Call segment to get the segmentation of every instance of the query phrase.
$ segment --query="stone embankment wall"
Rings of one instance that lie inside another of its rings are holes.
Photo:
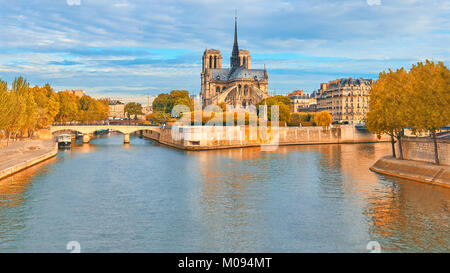
[[[325,129],[321,127],[279,127],[277,130],[273,128],[265,129],[255,127],[243,126],[226,126],[222,127],[206,126],[191,126],[168,128],[161,128],[160,132],[154,132],[144,131],[144,136],[155,140],[163,144],[182,149],[191,150],[202,150],[247,147],[265,145],[288,145],[311,144],[355,143],[360,143],[384,141],[389,141],[389,138],[384,136],[379,140],[377,136],[363,129],[358,129],[351,125]]]
[[[0,179],[4,178],[46,160],[56,155],[58,151],[57,143],[52,140],[49,140],[44,143],[41,149],[29,152],[22,153],[18,152],[14,152],[15,156],[10,160],[6,162],[2,162],[0,169]],[[0,156],[3,153],[9,153],[5,150],[9,148],[5,148],[0,151]]]
[[[440,165],[436,165],[429,163],[420,161],[408,160],[402,160],[396,159],[390,156],[386,156],[378,160],[370,169],[375,172],[396,177],[408,179],[412,180],[450,188],[450,166]]]
[[[402,141],[403,159],[408,160],[412,160],[428,162],[433,163],[435,162],[435,151],[433,139],[429,137],[403,137]],[[441,165],[446,165],[450,166],[450,139],[438,139],[437,140],[439,160]],[[397,151],[399,147],[397,142]],[[397,153],[397,157],[399,157],[399,153]]]

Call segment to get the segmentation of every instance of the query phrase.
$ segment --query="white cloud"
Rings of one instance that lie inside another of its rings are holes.
[[[381,5],[381,0],[366,0],[367,4],[370,6],[377,5]]]
[[[266,62],[269,69],[270,88],[311,88],[319,84],[311,81],[336,75],[359,73],[374,73],[389,66],[408,65],[414,61],[429,58],[450,61],[450,25],[450,4],[446,1],[419,1],[393,0],[382,4],[380,0],[314,1],[284,1],[254,0],[249,4],[236,0],[139,1],[113,0],[82,1],[78,0],[59,1],[43,0],[36,2],[18,0],[11,4],[3,4],[0,13],[0,37],[8,37],[0,40],[0,77],[10,77],[14,74],[30,75],[34,79],[75,86],[86,79],[93,85],[98,81],[110,81],[119,86],[125,86],[127,82],[146,82],[165,90],[174,88],[199,89],[199,75],[202,50],[207,47],[221,49],[225,65],[231,52],[234,26],[234,9],[238,8],[239,46],[251,50],[253,67],[262,67]],[[147,49],[164,49],[156,56],[135,52]],[[184,50],[189,57],[174,56],[171,51]],[[298,70],[289,76],[279,74]],[[271,73],[270,68],[284,71]],[[162,61],[151,63],[152,58]],[[67,9],[67,5],[80,7]],[[77,54],[78,49],[86,52]],[[306,87],[295,85],[308,84]]]
[[[72,6],[80,6],[81,4],[81,0],[66,0],[67,5]]]

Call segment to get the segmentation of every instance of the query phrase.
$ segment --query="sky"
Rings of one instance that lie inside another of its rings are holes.
[[[224,67],[228,67],[233,44],[234,18],[237,9],[239,48],[251,50],[252,68],[262,68],[266,65],[269,77],[269,93],[284,94],[299,89],[311,92],[319,88],[320,83],[344,77],[363,77],[376,79],[381,71],[403,67],[410,68],[412,64],[427,59],[444,62],[448,67],[450,63],[450,1],[444,0],[312,0],[308,1],[240,0],[185,0],[181,1],[99,0],[0,0],[0,78],[11,83],[16,76],[23,76],[33,85],[50,84],[55,90],[82,89],[94,97],[134,98],[178,90],[187,90],[192,94],[199,94],[202,53],[207,47],[221,50]]]

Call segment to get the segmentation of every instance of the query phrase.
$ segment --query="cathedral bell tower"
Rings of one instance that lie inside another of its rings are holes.
[[[206,72],[209,69],[221,69],[222,67],[222,58],[221,53],[219,50],[211,49],[206,49],[204,52],[202,62],[202,72]]]

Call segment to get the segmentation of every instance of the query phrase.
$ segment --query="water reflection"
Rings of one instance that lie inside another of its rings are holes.
[[[377,159],[391,152],[389,143],[372,144],[284,146],[273,152],[261,152],[259,148],[234,149],[199,152],[186,152],[158,145],[151,141],[133,137],[130,144],[124,146],[122,134],[94,139],[88,144],[76,144],[71,150],[59,154],[57,158],[0,182],[0,252],[31,251],[49,251],[64,252],[67,240],[81,240],[85,252],[109,251],[150,252],[309,252],[366,252],[366,244],[373,240],[379,241],[384,251],[449,251],[450,242],[449,211],[450,190],[444,188],[381,176],[367,170]]]
[[[30,167],[20,172],[0,180],[0,210],[5,207],[13,207],[21,205],[24,200],[24,195],[28,187],[30,186],[33,176],[38,175],[43,176],[48,170],[48,165],[57,161],[55,157],[47,160],[36,165]]]
[[[298,251],[302,251],[311,247],[311,251],[345,251],[341,240],[353,251],[364,251],[364,242],[379,240],[384,251],[448,251],[450,246],[449,219],[447,204],[450,199],[450,191],[444,188],[381,176],[368,170],[377,159],[390,153],[389,144],[283,146],[273,153],[260,152],[259,148],[237,149],[218,151],[211,151],[195,154],[200,162],[200,169],[203,179],[202,195],[204,214],[213,242],[222,242],[227,250],[242,249],[250,251],[255,247],[254,240],[249,244],[241,239],[254,236],[255,223],[260,223],[259,229],[272,225],[261,217],[278,218],[255,211],[254,207],[262,208],[278,197],[271,196],[270,191],[278,192],[285,197],[291,194],[296,194],[291,200],[292,204],[282,204],[293,208],[297,207],[298,211],[294,210],[277,220],[288,223],[283,217],[297,218],[298,229],[285,229],[277,225],[276,232],[284,232],[302,237],[306,233],[301,227],[306,219],[317,224],[318,230],[323,229],[322,225],[330,225],[330,229],[310,233],[325,237],[333,237],[330,244],[305,244],[303,238],[298,240],[299,245],[287,249]],[[281,251],[286,248],[264,245],[275,251]],[[356,244],[351,237],[366,238]],[[306,213],[303,209],[308,209],[317,214]],[[276,211],[272,213],[282,214],[288,211]],[[319,199],[311,201],[311,195]],[[277,189],[272,188],[273,184],[277,184]]]

